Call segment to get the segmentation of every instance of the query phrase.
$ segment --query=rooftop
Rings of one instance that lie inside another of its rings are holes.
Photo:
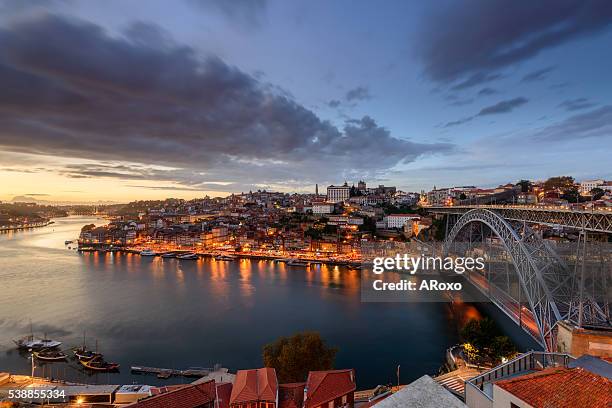
[[[497,382],[495,386],[501,388],[519,398],[526,403],[536,408],[541,408],[553,406],[559,408],[588,407],[593,408],[604,407],[609,408],[612,404],[612,381],[582,368],[575,368],[571,369],[558,367],[550,367],[539,372]]]
[[[230,402],[231,404],[255,401],[266,401],[275,402],[277,393],[278,385],[275,369],[266,367],[265,368],[246,370],[239,370],[236,375],[236,379],[231,393]]]
[[[196,408],[215,400],[215,385],[214,381],[208,381],[210,382],[194,385],[189,385],[171,390],[167,392],[147,398],[133,404],[127,406],[131,408]]]
[[[375,404],[375,408],[401,408],[405,407],[424,408],[436,408],[440,407],[451,408],[466,408],[466,405],[430,377],[425,375],[404,387],[399,391],[384,399],[379,403]]]
[[[345,370],[311,371],[309,374],[306,385],[307,393],[305,404],[305,408],[316,407],[330,401],[354,391],[356,388],[354,372],[351,368]]]
[[[307,383],[300,383],[281,384],[279,387],[279,408],[302,408],[304,400],[304,389]]]

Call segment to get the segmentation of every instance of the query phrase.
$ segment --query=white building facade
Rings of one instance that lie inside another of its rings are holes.
[[[386,227],[390,229],[396,228],[401,229],[409,222],[420,219],[420,216],[415,214],[392,214],[385,217]]]
[[[350,187],[345,183],[341,186],[336,186],[332,185],[327,187],[327,201],[333,203],[344,202],[348,200],[350,196]]]

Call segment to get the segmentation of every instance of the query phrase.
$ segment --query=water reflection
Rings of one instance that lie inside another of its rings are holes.
[[[88,343],[97,340],[108,357],[126,367],[138,364],[163,367],[207,366],[219,362],[233,370],[261,366],[261,347],[277,337],[305,330],[319,331],[328,343],[339,348],[337,367],[356,367],[360,387],[368,387],[393,380],[394,368],[399,364],[410,366],[415,374],[436,372],[443,360],[446,347],[457,342],[456,331],[442,304],[366,304],[360,302],[360,271],[326,265],[294,266],[269,261],[247,260],[228,262],[206,258],[194,261],[146,257],[125,253],[79,253],[62,248],[64,240],[74,238],[81,226],[93,221],[73,218],[56,222],[55,230],[0,235],[0,246],[2,294],[0,298],[0,371],[29,372],[29,361],[15,353],[5,353],[12,350],[11,340],[27,333],[29,316],[37,334],[48,333],[62,341],[68,348],[82,343],[83,330],[87,331]],[[91,377],[85,380],[118,383],[144,382],[157,383],[155,377],[132,377],[128,369],[104,378]],[[78,369],[68,363],[65,374],[75,380],[84,380]],[[49,243],[49,248],[37,246],[42,242]],[[57,365],[58,372],[62,373],[64,365]]]

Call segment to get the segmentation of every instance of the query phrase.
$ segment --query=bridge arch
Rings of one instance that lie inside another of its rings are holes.
[[[543,239],[536,234],[524,224],[518,228],[511,224],[495,212],[487,209],[473,209],[463,214],[457,221],[449,232],[445,240],[443,249],[444,257],[448,254],[452,243],[457,239],[459,233],[468,225],[474,223],[482,223],[489,227],[494,234],[499,238],[504,248],[509,254],[520,284],[522,291],[526,296],[541,339],[536,339],[549,351],[555,351],[555,331],[556,323],[567,318],[571,294],[568,290],[569,274],[565,273],[563,266],[558,263],[559,258],[546,244]],[[498,305],[506,312],[503,306]]]

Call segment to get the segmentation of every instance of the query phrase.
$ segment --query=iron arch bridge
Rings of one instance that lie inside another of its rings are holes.
[[[505,219],[493,210],[479,208],[470,210],[459,216],[449,231],[447,223],[447,232],[443,248],[444,255],[475,256],[484,256],[487,261],[487,269],[483,272],[469,272],[466,277],[507,315],[518,324],[548,351],[556,351],[556,323],[565,320],[575,321],[579,313],[581,320],[586,313],[589,318],[610,324],[609,309],[605,311],[597,302],[580,292],[581,308],[577,308],[576,274],[544,239],[530,228],[526,222]]]

